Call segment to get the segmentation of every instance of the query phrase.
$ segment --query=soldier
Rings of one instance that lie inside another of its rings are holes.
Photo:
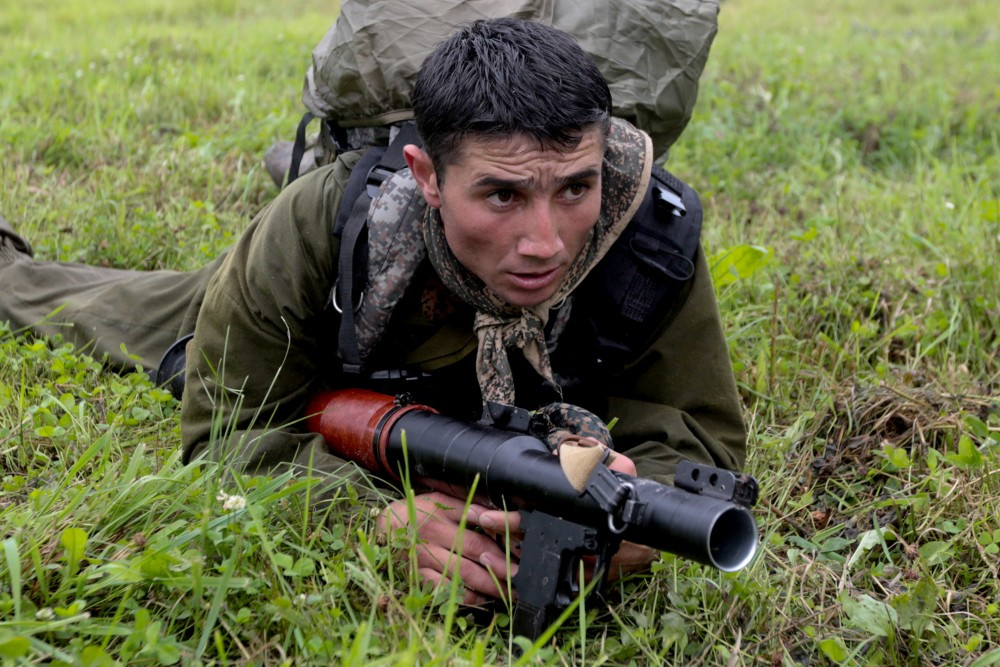
[[[301,427],[307,401],[320,387],[378,386],[378,376],[418,377],[406,386],[421,400],[448,414],[476,419],[486,399],[532,408],[573,403],[605,420],[616,418],[614,469],[667,482],[682,457],[737,470],[744,462],[746,436],[731,366],[705,259],[699,248],[690,259],[692,272],[665,315],[648,328],[657,334],[621,368],[593,371],[595,351],[575,327],[573,313],[590,299],[586,280],[634,219],[649,186],[655,157],[647,134],[612,116],[609,86],[586,54],[566,33],[536,22],[493,18],[465,26],[436,48],[420,68],[412,104],[420,141],[402,146],[406,168],[388,178],[368,218],[368,276],[353,329],[364,374],[345,373],[337,333],[341,317],[330,296],[346,276],[338,255],[343,240],[332,233],[351,172],[365,151],[347,152],[294,182],[258,214],[234,247],[210,265],[194,273],[124,271],[33,260],[29,245],[0,219],[0,318],[43,335],[58,333],[123,368],[134,364],[121,345],[152,369],[176,340],[189,333],[181,419],[185,461],[204,455],[250,473],[277,472],[291,467],[325,474],[330,498],[346,483],[365,484],[357,470],[329,452],[321,437]],[[461,562],[454,571],[445,566],[457,536],[464,500],[429,491],[416,497],[421,573],[435,582],[458,571],[470,603],[499,595],[491,573],[502,581],[507,574],[505,552],[488,534],[518,529],[518,516],[473,504],[466,521],[485,530],[463,533]],[[621,572],[645,568],[655,556],[649,549],[625,543],[613,564]],[[381,513],[383,525],[409,522],[404,501],[394,501]]]

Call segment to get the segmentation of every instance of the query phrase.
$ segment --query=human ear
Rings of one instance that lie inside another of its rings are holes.
[[[435,208],[441,208],[441,195],[438,185],[438,180],[434,166],[428,154],[415,144],[407,144],[403,149],[404,157],[428,205]]]

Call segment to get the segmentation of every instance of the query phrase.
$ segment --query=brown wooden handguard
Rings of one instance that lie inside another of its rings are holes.
[[[388,475],[395,479],[399,479],[398,471],[392,470],[387,462],[386,447],[393,425],[404,414],[413,410],[437,411],[425,405],[415,404],[401,404],[395,397],[363,389],[350,388],[320,392],[310,401],[306,411],[306,425],[309,430],[322,435],[333,453],[345,459],[353,461],[374,472]]]

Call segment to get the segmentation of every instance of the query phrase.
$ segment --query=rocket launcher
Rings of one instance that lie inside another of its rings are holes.
[[[568,480],[556,455],[535,435],[531,415],[523,409],[489,403],[480,422],[469,422],[442,415],[430,407],[362,389],[344,389],[317,394],[308,408],[308,429],[322,434],[333,452],[378,474],[399,480],[406,464],[409,480],[463,498],[474,487],[480,504],[522,512],[523,541],[518,573],[512,578],[517,597],[513,621],[513,632],[535,641],[579,593],[578,566],[581,556],[596,556],[600,590],[606,578],[608,563],[624,539],[730,572],[739,570],[749,563],[757,549],[758,531],[750,509],[757,499],[757,484],[751,477],[702,464],[680,463],[672,486],[610,470],[598,464],[580,491]]]

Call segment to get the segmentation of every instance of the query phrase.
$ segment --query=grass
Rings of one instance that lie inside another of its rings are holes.
[[[695,117],[670,156],[669,167],[701,191],[706,207],[705,241],[720,277],[728,276],[733,248],[749,248],[756,269],[718,288],[751,433],[750,470],[762,483],[760,556],[745,571],[727,576],[664,555],[649,574],[616,585],[608,609],[580,609],[524,663],[599,665],[991,665],[1000,664],[1000,364],[1000,268],[1000,60],[990,2],[726,0]],[[495,664],[511,658],[505,613],[482,625],[456,611],[452,597],[420,587],[411,568],[375,541],[365,518],[315,516],[303,501],[309,480],[232,477],[210,464],[180,465],[177,403],[138,374],[116,377],[70,346],[0,332],[0,661],[99,665],[200,663]],[[301,109],[297,97],[310,51],[333,19],[332,8],[319,2],[47,1],[26,9],[6,1],[0,14],[0,211],[34,243],[38,257],[131,268],[196,268],[227,246],[275,191],[259,163],[270,142],[291,137]]]

